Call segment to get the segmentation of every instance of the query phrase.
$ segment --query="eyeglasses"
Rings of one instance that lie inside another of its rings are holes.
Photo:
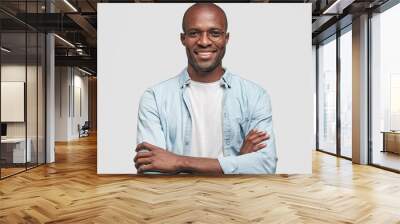
[[[219,41],[224,37],[225,33],[225,32],[221,30],[218,30],[214,29],[216,30],[203,31],[195,30],[191,30],[185,33],[186,36],[190,38],[195,40],[199,40],[202,35],[203,32],[206,32],[208,39],[210,39],[212,41]]]

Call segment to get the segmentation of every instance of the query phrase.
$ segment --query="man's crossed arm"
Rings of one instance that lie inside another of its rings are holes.
[[[214,173],[237,174],[268,174],[275,173],[277,161],[272,121],[272,111],[270,98],[265,91],[257,92],[248,97],[252,99],[248,107],[248,113],[245,115],[247,119],[242,128],[245,132],[249,131],[244,141],[240,150],[240,155],[229,155],[215,159],[188,157],[178,155],[168,152],[168,150],[174,151],[172,147],[168,149],[155,147],[155,146],[166,147],[166,136],[163,129],[159,110],[161,106],[156,104],[156,93],[151,89],[146,90],[141,99],[138,112],[138,127],[137,142],[140,143],[137,148],[138,153],[134,160],[139,172],[150,171],[170,172],[174,173],[179,172]],[[250,131],[255,128],[265,131],[269,139],[266,146],[259,145],[262,141],[252,146],[258,146],[253,148],[248,146],[255,140],[249,136],[256,135]],[[147,149],[149,153],[142,152],[142,149]],[[153,146],[144,142],[150,143],[156,145]]]
[[[159,147],[153,145],[146,142],[143,142],[137,145],[136,150],[137,153],[134,159],[135,165],[139,174],[148,171],[158,171],[164,173],[177,173],[182,172],[216,174],[223,174],[223,171],[218,160],[219,159],[184,156],[175,154]],[[269,136],[266,132],[255,130],[254,129],[249,132],[244,141],[240,150],[240,155],[241,155],[255,152],[267,146],[263,142],[269,139]]]

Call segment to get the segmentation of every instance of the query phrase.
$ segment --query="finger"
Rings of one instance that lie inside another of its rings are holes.
[[[146,142],[141,142],[143,143],[138,144],[136,148],[136,152],[143,150],[147,150],[150,151],[152,150],[154,146]]]
[[[139,158],[135,163],[135,167],[137,168],[143,165],[151,164],[152,163],[152,159],[150,158]]]
[[[257,129],[256,135],[257,134],[263,134],[267,132],[261,129]]]
[[[260,132],[258,133],[254,133],[254,134],[250,136],[248,140],[252,141],[252,140],[262,137],[266,136],[266,133],[264,132]]]
[[[137,152],[135,157],[134,158],[134,162],[138,161],[137,160],[137,159],[142,158],[150,157],[154,154],[152,152],[140,151],[138,152]]]
[[[137,152],[143,149],[143,143],[141,143],[137,145],[135,151]]]
[[[253,139],[252,143],[255,145],[260,143],[264,141],[269,139],[270,137],[267,135],[263,135],[258,137],[254,139]]]
[[[251,129],[247,135],[246,134],[246,139],[249,137],[255,132],[254,129]]]
[[[138,157],[138,153],[137,152],[133,160],[135,163]]]
[[[154,169],[154,166],[151,164],[144,164],[146,165],[142,165],[138,168],[138,172],[142,172],[152,170]]]
[[[268,145],[264,143],[261,143],[253,147],[253,150],[257,151],[261,149],[266,147]]]
[[[148,164],[143,164],[135,163],[135,166],[137,170],[142,166],[146,165],[150,165]]]
[[[247,135],[247,140],[251,140],[255,138],[255,136],[256,138],[258,134],[256,133],[258,132],[251,132],[253,133],[249,133],[248,137]]]
[[[254,128],[253,131],[254,129],[254,133],[263,133],[264,131],[263,130],[258,128]]]
[[[151,164],[153,160],[152,158],[139,158],[136,162],[139,166],[145,164]]]
[[[266,130],[262,129],[256,129],[258,130],[257,133],[267,133],[268,135],[268,132]]]
[[[133,160],[135,163],[138,157],[138,153],[137,152]]]

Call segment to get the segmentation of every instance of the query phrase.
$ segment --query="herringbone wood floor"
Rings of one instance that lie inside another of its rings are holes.
[[[113,176],[97,176],[96,171],[96,138],[90,137],[75,142],[57,144],[56,151],[57,163],[40,167],[4,180],[0,181],[0,223],[173,223],[374,223],[400,223],[400,175],[372,167],[355,165],[348,161],[317,152],[313,156],[313,175],[274,176],[184,177],[142,177],[125,175]]]

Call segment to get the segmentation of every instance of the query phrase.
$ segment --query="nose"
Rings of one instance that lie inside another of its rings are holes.
[[[207,32],[202,32],[200,38],[198,40],[197,44],[203,47],[207,47],[207,46],[211,45],[211,41],[208,37],[208,36]]]

